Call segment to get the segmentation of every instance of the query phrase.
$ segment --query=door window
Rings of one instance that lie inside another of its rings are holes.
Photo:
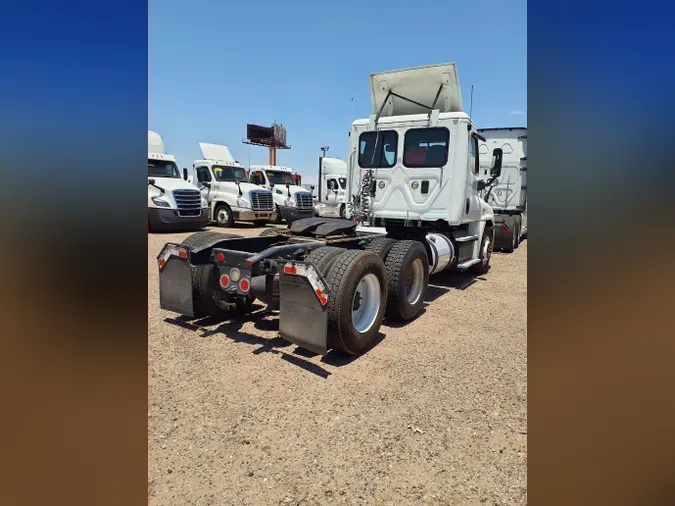
[[[197,178],[199,182],[209,182],[212,180],[210,172],[207,167],[198,167],[196,168]]]
[[[338,189],[338,183],[336,179],[329,179],[327,183],[327,186],[329,190],[333,190],[337,191]]]

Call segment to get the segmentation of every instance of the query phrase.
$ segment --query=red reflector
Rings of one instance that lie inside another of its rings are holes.
[[[247,262],[246,262],[249,267],[253,266],[252,265],[252,261],[251,260],[247,260]]]
[[[315,291],[316,295],[320,298],[323,296],[323,292],[319,289],[316,289]]]
[[[320,298],[320,301],[322,305],[326,305],[327,303],[327,299],[326,297],[322,295]]]
[[[288,274],[295,275],[297,272],[296,268],[293,266],[286,265],[285,267],[284,265],[284,273]]]
[[[504,224],[502,224],[501,227],[504,231],[508,233],[509,231],[508,227]]]
[[[247,292],[250,288],[250,284],[248,280],[246,279],[242,279],[239,284],[240,289],[244,292]]]
[[[179,250],[178,252],[178,256],[182,258],[187,258],[187,252],[183,250]]]
[[[227,275],[222,275],[220,278],[220,283],[221,287],[226,288],[229,286],[230,280],[229,276]]]
[[[222,253],[218,253],[216,257],[217,261],[220,263],[224,262],[224,254]]]
[[[161,269],[165,265],[166,261],[167,260],[161,259],[159,262],[159,268]]]

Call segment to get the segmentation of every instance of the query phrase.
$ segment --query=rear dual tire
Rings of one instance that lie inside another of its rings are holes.
[[[429,264],[426,249],[420,241],[402,240],[394,243],[390,248],[387,254],[385,263],[388,282],[388,296],[386,314],[387,318],[394,321],[407,321],[416,317],[422,308],[428,287],[429,271]]]
[[[329,347],[351,355],[357,355],[371,347],[375,337],[379,331],[386,307],[387,289],[387,281],[384,263],[378,254],[369,251],[349,250],[332,247],[322,247],[311,253],[307,258],[324,276],[330,288],[327,311],[328,315],[327,335]]]

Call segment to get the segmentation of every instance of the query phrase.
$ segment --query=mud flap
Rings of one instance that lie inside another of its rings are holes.
[[[170,256],[159,272],[160,284],[160,306],[162,309],[192,317],[194,313],[192,293],[192,281],[191,266],[187,260],[176,256]]]
[[[328,352],[327,333],[327,305],[322,305],[308,278],[300,275],[288,275],[281,270],[280,275],[280,310],[279,331],[282,338],[301,347],[318,354],[324,355]]]

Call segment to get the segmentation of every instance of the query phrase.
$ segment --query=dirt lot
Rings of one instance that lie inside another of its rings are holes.
[[[512,254],[493,254],[491,271],[479,280],[457,272],[431,276],[426,308],[417,319],[403,326],[383,324],[379,342],[367,353],[354,359],[330,353],[323,359],[277,338],[278,320],[265,314],[259,303],[254,314],[230,321],[188,320],[160,309],[156,256],[165,242],[181,240],[190,233],[150,234],[148,244],[150,505],[184,505],[445,504],[525,504],[527,500],[526,470],[527,462],[527,240]],[[233,232],[257,236],[261,229],[242,226]]]

